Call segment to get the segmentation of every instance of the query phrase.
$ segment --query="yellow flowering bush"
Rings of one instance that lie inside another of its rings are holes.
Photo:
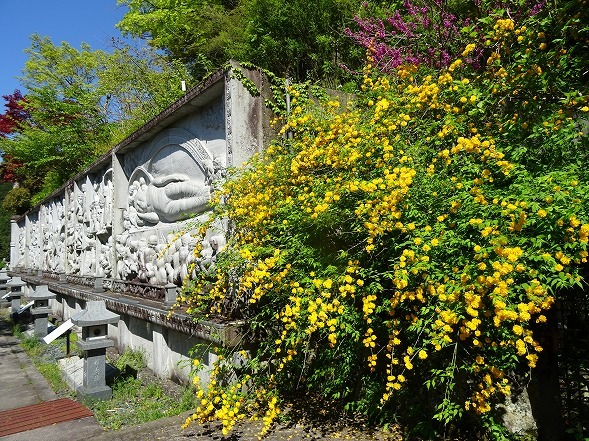
[[[561,289],[582,283],[578,268],[587,262],[589,230],[589,177],[586,170],[589,143],[583,113],[589,101],[587,86],[577,89],[559,80],[573,77],[577,66],[561,40],[538,36],[554,34],[552,17],[522,17],[519,22],[502,13],[481,20],[482,30],[465,43],[457,58],[442,71],[406,63],[387,75],[374,70],[370,51],[359,92],[354,98],[312,97],[304,86],[291,86],[292,113],[280,121],[283,136],[234,174],[217,197],[213,219],[230,219],[234,230],[225,250],[219,256],[216,273],[186,283],[190,311],[200,316],[245,319],[252,357],[239,368],[223,365],[236,380],[224,383],[215,371],[210,385],[201,385],[195,420],[220,419],[228,431],[239,418],[245,418],[244,402],[269,427],[280,412],[280,403],[291,394],[306,393],[342,404],[348,410],[402,422],[437,420],[444,426],[470,415],[483,421],[511,391],[512,382],[535,367],[544,350],[537,338]],[[477,70],[460,59],[480,48],[488,59],[484,67]]]

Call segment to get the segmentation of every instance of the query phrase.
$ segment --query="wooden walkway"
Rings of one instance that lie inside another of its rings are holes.
[[[89,409],[77,402],[67,398],[63,398],[32,405],[13,409],[0,412],[0,437],[9,435],[72,420],[88,417],[93,415]]]

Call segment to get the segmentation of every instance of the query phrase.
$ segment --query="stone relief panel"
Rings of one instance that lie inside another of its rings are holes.
[[[95,174],[89,175],[74,184],[67,190],[66,195],[69,207],[65,221],[67,234],[65,240],[67,260],[67,273],[82,276],[97,276],[109,278],[113,277],[113,269],[114,253],[112,233],[114,187],[113,183],[112,168],[107,168]]]
[[[227,225],[215,225],[202,237],[195,235],[196,225],[208,218],[208,204],[220,184],[225,178],[230,155],[227,136],[246,140],[241,144],[247,144],[257,128],[245,121],[242,125],[235,122],[242,117],[236,106],[228,107],[225,94],[221,91],[217,99],[207,98],[180,118],[166,120],[167,129],[149,128],[150,138],[138,138],[131,144],[113,150],[110,160],[104,158],[84,175],[79,175],[64,188],[62,197],[56,197],[39,207],[38,219],[29,213],[26,224],[18,224],[18,236],[16,255],[20,266],[82,277],[102,276],[107,279],[132,282],[126,285],[150,284],[159,287],[171,283],[180,285],[185,278],[200,272],[213,271],[217,258],[226,243]],[[250,155],[247,149],[240,157]],[[237,89],[231,88],[231,98]]]
[[[41,244],[39,214],[39,212],[33,212],[28,215],[27,239],[28,249],[27,251],[29,256],[28,267],[35,270],[41,269],[40,263],[41,259]]]
[[[67,266],[69,274],[80,275],[95,275],[96,265],[96,244],[95,244],[97,224],[95,219],[97,207],[93,206],[94,200],[94,196],[93,183],[91,177],[87,176],[82,180],[75,183],[68,191],[69,211],[68,209],[67,228],[69,234],[66,241],[67,247]]]
[[[220,226],[211,229],[207,232],[204,238],[198,239],[190,230],[182,233],[164,232],[164,230],[152,230],[149,235],[133,234],[126,233],[116,236],[116,278],[122,280],[133,281],[155,285],[175,284],[180,285],[187,276],[194,276],[199,272],[212,270],[218,254],[223,248],[226,242],[225,228]],[[199,239],[201,240],[201,252],[197,255],[193,253]]]
[[[66,231],[64,200],[62,198],[55,199],[48,203],[44,204],[40,207],[40,223],[42,243],[42,253],[41,255],[42,261],[41,270],[58,273],[65,271],[64,259],[65,253]]]
[[[202,142],[190,131],[180,128],[173,128],[162,132],[142,148],[124,155],[123,170],[128,180],[127,203],[122,212],[123,233],[117,236],[115,241],[116,259],[116,278],[124,280],[160,285],[171,283],[180,285],[188,273],[198,266],[193,251],[198,240],[188,232],[177,234],[181,230],[189,231],[186,220],[195,216],[197,222],[204,219],[213,190],[225,175],[226,161],[224,140]]]
[[[138,149],[124,156],[124,170],[128,180],[128,204],[123,214],[123,223],[125,230],[131,231],[157,225],[174,223],[205,211],[210,197],[213,183],[222,177],[226,166],[224,157],[208,150],[200,140],[187,130],[177,128],[164,131],[143,149]]]
[[[26,248],[27,250],[26,243],[26,219],[22,219],[17,223],[18,229],[18,233],[17,244],[18,250],[17,254],[18,258],[15,266],[20,267],[26,267]]]
[[[113,173],[112,168],[107,168],[98,173],[91,181],[92,185],[92,193],[90,205],[90,221],[87,234],[94,245],[94,275],[100,277],[113,278],[113,268],[114,252],[112,234],[114,189],[113,182]]]

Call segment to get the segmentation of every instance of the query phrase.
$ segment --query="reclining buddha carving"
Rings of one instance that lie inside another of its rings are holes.
[[[223,160],[216,158],[204,147],[200,141],[186,132],[175,129],[168,133],[146,150],[148,156],[130,172],[128,192],[129,199],[128,206],[123,214],[125,229],[156,225],[160,223],[173,223],[183,220],[192,215],[204,212],[207,208],[211,195],[212,184],[223,172]]]

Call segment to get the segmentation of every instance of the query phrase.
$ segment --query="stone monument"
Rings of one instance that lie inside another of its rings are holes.
[[[20,277],[13,277],[6,285],[9,291],[9,298],[11,302],[11,310],[12,314],[17,314],[20,309],[21,299],[24,295],[23,288],[26,284]]]
[[[107,310],[104,301],[88,301],[85,309],[71,317],[73,324],[82,328],[82,340],[77,342],[78,347],[83,351],[84,358],[83,367],[83,381],[76,391],[81,397],[106,400],[112,398],[112,389],[106,385],[106,348],[114,346],[114,341],[108,338],[108,323],[118,323],[119,316]]]
[[[2,269],[1,271],[0,269],[0,304],[3,308],[4,307],[9,305],[8,299],[9,295],[7,292],[8,290],[7,283],[10,279],[11,278],[7,275],[7,271],[6,269]]]
[[[48,316],[52,309],[49,306],[49,300],[57,298],[55,294],[50,292],[47,285],[38,285],[28,297],[35,302],[34,303],[31,309],[31,313],[34,318],[34,333],[36,337],[41,338],[45,337],[47,335],[48,327]]]

